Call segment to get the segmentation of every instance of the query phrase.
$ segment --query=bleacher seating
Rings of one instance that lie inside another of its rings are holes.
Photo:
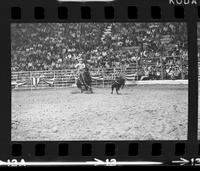
[[[128,68],[136,68],[141,77],[147,70],[153,74],[158,75],[161,71],[161,65],[164,73],[163,78],[158,79],[167,79],[167,76],[174,73],[167,73],[170,69],[170,72],[175,72],[176,68],[182,72],[183,62],[186,67],[188,58],[187,53],[187,38],[186,23],[33,23],[29,24],[25,23],[13,23],[11,26],[11,68],[12,72],[27,71],[39,71],[72,70],[80,57],[90,66],[90,70],[97,68],[120,68],[121,64],[125,65],[128,73]],[[181,78],[180,73],[178,78]]]

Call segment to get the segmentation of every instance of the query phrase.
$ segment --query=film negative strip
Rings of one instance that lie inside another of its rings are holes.
[[[30,1],[8,0],[0,4],[1,12],[1,60],[0,65],[1,80],[0,151],[0,166],[98,166],[155,165],[200,166],[200,115],[198,111],[198,86],[200,62],[200,2],[196,0],[136,0],[90,1],[38,0]]]

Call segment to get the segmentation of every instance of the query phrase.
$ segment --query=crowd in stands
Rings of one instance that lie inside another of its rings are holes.
[[[133,65],[139,67],[137,72],[143,80],[146,77],[152,77],[152,79],[160,79],[162,74],[164,78],[186,78],[188,69],[187,64],[188,57],[186,24],[182,23],[34,23],[30,24],[24,23],[16,23],[11,25],[11,70],[16,71],[56,70],[69,69],[74,68],[77,63],[79,58],[83,58],[85,63],[91,68],[118,68],[122,66],[129,67]]]

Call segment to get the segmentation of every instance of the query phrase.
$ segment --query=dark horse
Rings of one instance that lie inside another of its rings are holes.
[[[111,88],[112,89],[111,94],[113,94],[114,87],[116,89],[117,95],[120,88],[124,88],[125,84],[125,78],[124,78],[121,76],[117,77],[116,80],[112,83]]]
[[[93,93],[92,86],[91,88],[92,79],[89,72],[89,69],[86,67],[83,73],[79,75],[79,78],[77,80],[77,86],[80,90],[81,88],[81,94],[84,90],[87,91],[91,91],[89,92]]]

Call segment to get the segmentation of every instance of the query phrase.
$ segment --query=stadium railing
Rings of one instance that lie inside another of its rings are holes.
[[[59,88],[73,86],[71,87],[76,86],[76,84],[77,74],[75,69],[71,69],[67,70],[54,70],[50,71],[46,70],[42,71],[30,71],[12,72],[11,79],[11,84],[12,88],[17,89],[32,89],[53,88]],[[98,69],[94,69],[90,71],[93,80],[92,82],[92,86],[99,87],[104,87],[110,85],[115,78],[121,73],[121,69],[119,68],[114,68],[110,69],[103,69],[102,70]],[[125,74],[136,73],[136,68],[128,68]],[[132,79],[137,79],[134,77],[132,77]]]
[[[32,71],[28,71],[12,72],[11,75],[11,85],[13,89],[18,90],[26,89],[29,90],[39,89],[54,88],[58,88],[71,87],[76,86],[77,73],[75,69],[68,69],[64,70],[54,70]],[[92,77],[92,86],[97,87],[103,87],[110,86],[117,76],[121,73],[123,73],[126,77],[127,81],[136,81],[140,80],[139,75],[139,74],[141,67],[136,63],[133,64],[135,65],[132,65],[124,70],[121,68],[105,68],[101,69],[95,68],[90,70],[90,73]],[[162,73],[161,74],[160,80],[164,80]]]

